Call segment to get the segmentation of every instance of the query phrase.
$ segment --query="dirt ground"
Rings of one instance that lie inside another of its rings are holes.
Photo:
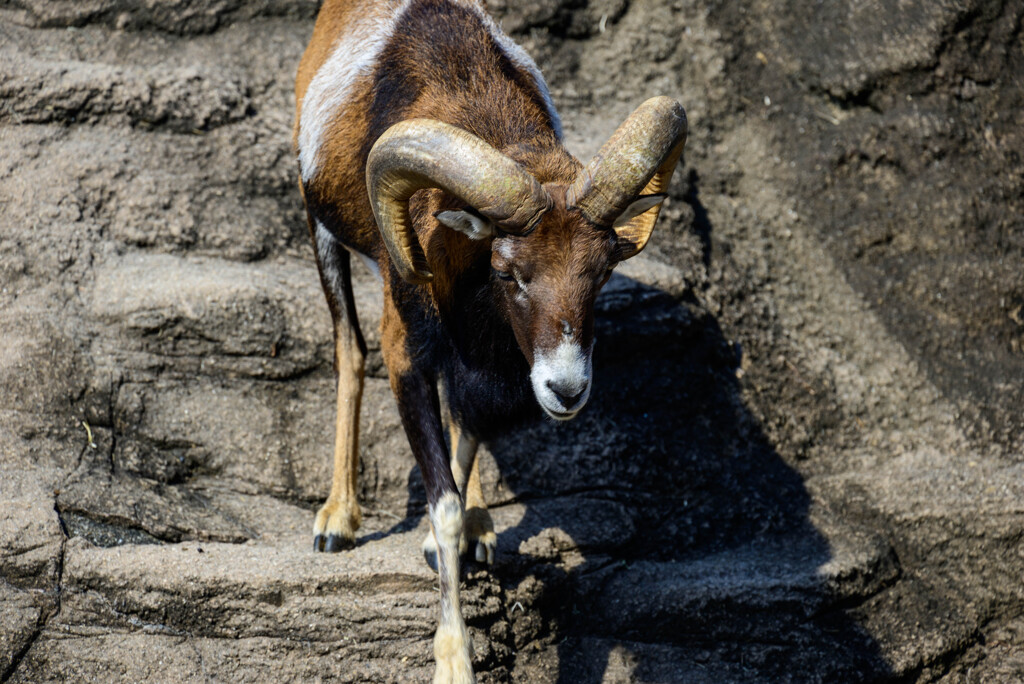
[[[587,159],[637,104],[655,93],[676,96],[689,112],[690,140],[652,244],[614,276],[600,299],[594,395],[584,414],[570,425],[545,424],[487,445],[482,457],[484,487],[501,534],[494,568],[469,567],[463,588],[480,682],[1020,682],[1024,673],[1024,1],[490,0],[491,13],[538,61],[564,120],[569,149]],[[371,351],[363,418],[361,494],[366,518],[356,550],[332,556],[311,553],[310,521],[329,486],[334,400],[329,321],[307,236],[290,143],[294,73],[317,11],[317,0],[0,0],[0,680],[5,681],[426,681],[431,671],[437,582],[419,553],[425,497],[394,407],[379,352],[380,296],[369,273],[356,269],[357,299]]]

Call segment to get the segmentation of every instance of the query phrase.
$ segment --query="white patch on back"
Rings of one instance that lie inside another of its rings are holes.
[[[324,136],[338,111],[349,99],[354,86],[360,79],[371,74],[380,53],[390,39],[399,20],[411,2],[405,0],[396,9],[381,11],[365,10],[354,17],[351,24],[333,47],[331,54],[315,74],[303,98],[298,139],[300,170],[303,181],[308,182],[314,177],[322,161],[320,154]]]
[[[321,152],[324,137],[339,110],[351,96],[354,87],[360,79],[370,75],[377,63],[379,55],[391,38],[397,24],[413,0],[404,0],[396,8],[390,9],[371,2],[368,9],[355,17],[352,24],[334,45],[331,54],[314,75],[303,98],[298,138],[299,161],[302,180],[307,183],[313,178],[322,163]],[[533,59],[501,30],[478,2],[459,2],[455,0],[457,4],[467,5],[473,9],[498,45],[515,65],[532,77],[541,96],[558,140],[563,140],[562,125],[544,78]]]

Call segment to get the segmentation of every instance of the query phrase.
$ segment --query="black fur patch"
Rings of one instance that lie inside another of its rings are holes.
[[[396,379],[394,384],[397,403],[407,437],[423,477],[428,503],[432,506],[446,493],[457,493],[457,488],[451,470],[440,417],[440,406],[435,382],[428,375],[413,371]]]
[[[495,307],[490,278],[490,267],[486,262],[460,277],[456,283],[451,315],[444,317],[446,353],[440,354],[441,373],[453,418],[468,433],[481,440],[489,440],[539,416],[539,411],[529,378],[529,367],[509,325]]]

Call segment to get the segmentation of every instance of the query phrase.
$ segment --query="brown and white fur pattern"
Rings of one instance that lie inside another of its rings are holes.
[[[383,288],[382,351],[405,430],[425,481],[431,529],[423,549],[437,564],[441,597],[441,619],[435,639],[436,682],[472,682],[471,647],[459,605],[459,557],[465,549],[481,562],[493,563],[497,542],[482,494],[476,457],[478,443],[536,415],[538,406],[556,420],[574,417],[590,397],[594,299],[620,258],[613,226],[592,224],[580,211],[566,205],[566,192],[583,167],[562,146],[561,124],[537,65],[497,27],[478,2],[467,0],[325,0],[297,75],[295,140],[300,180],[322,284],[333,319],[338,400],[333,482],[329,496],[314,521],[314,550],[337,551],[352,545],[362,517],[357,499],[358,433],[366,350],[352,294],[350,257],[354,253],[379,276]],[[554,204],[528,236],[503,234],[477,213],[436,189],[417,192],[408,207],[434,278],[428,285],[413,285],[400,279],[379,236],[364,181],[369,148],[391,125],[414,117],[442,121],[469,131],[524,167],[549,193]],[[649,197],[627,211],[627,219],[651,207]],[[445,445],[442,415],[449,415],[450,455]]]

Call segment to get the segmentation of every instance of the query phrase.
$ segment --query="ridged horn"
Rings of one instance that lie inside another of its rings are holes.
[[[622,123],[589,164],[578,176],[567,192],[567,204],[580,210],[591,221],[598,225],[611,226],[639,196],[665,193],[686,141],[687,125],[685,110],[677,101],[667,97],[655,97],[644,102]],[[634,255],[643,249],[649,239],[660,211],[661,203],[615,229],[619,237],[620,256],[624,259]]]
[[[367,186],[373,212],[385,245],[399,274],[411,283],[428,283],[433,277],[409,216],[408,201],[416,191],[428,188],[438,188],[458,198],[492,221],[505,232],[516,234],[528,232],[551,205],[551,199],[538,181],[517,163],[474,135],[456,127],[431,119],[412,119],[393,125],[377,140],[369,154],[366,171]]]

